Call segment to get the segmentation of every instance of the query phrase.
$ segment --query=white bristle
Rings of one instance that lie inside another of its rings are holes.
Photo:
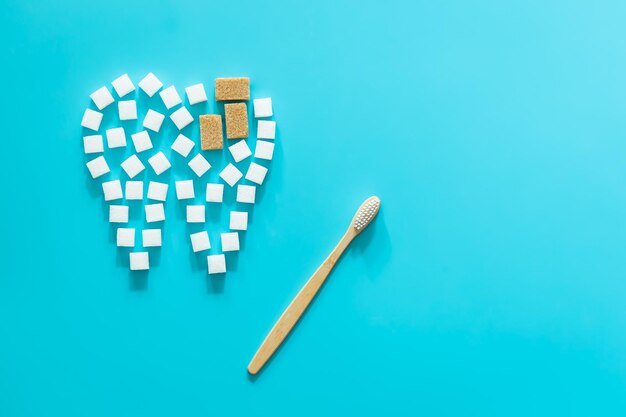
[[[353,223],[356,230],[360,230],[367,226],[373,218],[377,211],[380,204],[380,199],[374,198],[369,201],[362,206],[358,211]]]

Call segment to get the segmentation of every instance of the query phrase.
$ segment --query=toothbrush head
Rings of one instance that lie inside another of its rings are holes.
[[[351,226],[355,230],[357,234],[359,233],[368,226],[379,211],[381,203],[379,197],[373,196],[363,202],[363,203],[359,208],[353,219]]]

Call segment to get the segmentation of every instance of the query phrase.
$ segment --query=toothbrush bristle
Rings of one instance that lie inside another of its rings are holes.
[[[372,197],[365,202],[358,210],[353,222],[353,227],[358,231],[360,231],[368,225],[377,213],[380,206],[380,200],[376,197]]]

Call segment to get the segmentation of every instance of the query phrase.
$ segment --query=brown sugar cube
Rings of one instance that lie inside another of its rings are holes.
[[[217,78],[215,81],[215,99],[218,101],[245,100],[249,100],[250,96],[250,80],[247,78]]]
[[[200,123],[201,149],[204,150],[216,150],[223,149],[222,117],[219,115],[208,114],[210,115],[202,115],[199,117]]]
[[[248,138],[248,119],[246,103],[233,103],[224,105],[226,122],[226,135],[228,139],[233,139]]]

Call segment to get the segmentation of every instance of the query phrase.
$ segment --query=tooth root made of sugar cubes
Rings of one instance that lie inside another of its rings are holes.
[[[181,180],[175,182],[176,194],[178,200],[191,199],[195,198],[193,180]]]
[[[143,229],[142,232],[142,245],[144,248],[151,247],[162,247],[162,236],[161,229]]]
[[[275,139],[276,122],[267,120],[258,120],[257,125],[257,139]]]
[[[99,153],[103,153],[104,151],[103,143],[103,139],[102,135],[89,135],[83,137],[84,153],[86,154]]]
[[[198,154],[188,162],[188,166],[192,169],[197,176],[200,177],[208,171],[211,167],[210,163],[200,154]]]
[[[118,101],[118,108],[119,120],[123,121],[130,120],[137,120],[137,109],[135,100],[126,100],[124,101]]]
[[[110,149],[122,147],[126,147],[126,137],[124,129],[125,128],[120,127],[116,128],[108,129],[106,131],[107,144]]]
[[[143,123],[143,127],[144,127],[158,133],[164,120],[165,116],[162,114],[151,109],[149,109],[144,118]]]
[[[274,143],[267,141],[261,140],[257,140],[256,145],[254,157],[260,159],[268,160],[272,160],[273,158],[274,147]]]
[[[149,223],[163,221],[165,220],[164,206],[163,203],[158,203],[156,204],[149,204],[145,205],[146,222]]]
[[[206,115],[201,115],[199,119],[200,123],[201,149],[204,150],[216,150],[223,149],[223,140],[222,119],[221,115],[208,114]]]
[[[138,83],[139,87],[151,98],[163,85],[161,81],[151,72],[150,72]]]
[[[95,111],[91,109],[86,109],[83,116],[81,123],[82,127],[90,129],[94,131],[98,131],[99,130],[103,115],[102,113]]]
[[[272,101],[271,97],[267,98],[253,99],[254,113],[254,117],[257,118],[271,117],[273,114],[272,105]]]
[[[170,186],[166,183],[162,183],[153,181],[150,181],[148,187],[147,198],[151,200],[162,201],[166,201],[168,188]]]
[[[164,104],[168,110],[177,105],[183,102],[175,87],[173,86],[168,87],[160,92],[159,94]]]
[[[116,234],[116,243],[118,247],[134,247],[135,243],[135,228],[118,228]]]
[[[190,139],[183,134],[179,134],[176,139],[171,146],[171,149],[175,151],[185,158],[187,157],[195,145],[195,142]]]
[[[128,223],[129,213],[129,207],[124,205],[109,205],[109,223]]]
[[[145,169],[144,165],[137,156],[138,155],[133,154],[128,158],[121,163],[121,167],[127,174],[131,179],[140,173]]]
[[[239,236],[237,232],[229,232],[227,233],[221,233],[221,240],[222,252],[240,251]]]
[[[207,231],[202,231],[200,232],[191,234],[190,236],[192,245],[192,249],[194,253],[210,249],[211,245]]]
[[[126,181],[125,186],[125,200],[143,200],[143,181]]]
[[[249,167],[247,172],[245,178],[246,179],[259,185],[262,185],[266,176],[268,169],[256,163],[252,162]]]
[[[98,109],[102,110],[114,102],[114,98],[106,86],[103,86],[91,94],[90,97]]]
[[[237,192],[236,201],[242,203],[254,204],[255,202],[256,187],[251,185],[237,185]]]
[[[131,135],[131,138],[136,151],[138,153],[154,148],[149,134],[147,130],[144,130],[137,133]]]
[[[245,140],[241,140],[236,143],[232,145],[228,148],[235,162],[239,162],[247,158],[252,155],[251,151],[248,145]]]
[[[194,105],[203,102],[207,102],[207,96],[204,87],[203,83],[198,83],[185,88],[186,94],[190,105]]]
[[[178,109],[169,116],[178,129],[181,130],[193,122],[193,117],[186,107],[182,105],[182,107]]]
[[[159,151],[158,153],[148,159],[148,163],[150,164],[154,171],[156,175],[159,175],[167,170],[172,166],[162,151]]]
[[[246,77],[242,77],[238,78],[217,78],[215,81],[215,97],[216,101],[232,101],[249,100],[250,96],[250,80]]]
[[[218,274],[226,272],[226,266],[225,257],[222,253],[217,255],[207,255],[208,270],[208,274]]]
[[[228,139],[233,139],[248,138],[248,120],[246,103],[230,103],[224,105],[226,124],[226,135]]]
[[[187,223],[205,223],[205,205],[188,205],[186,208],[186,217]]]
[[[112,84],[116,92],[120,98],[135,90],[135,87],[127,73],[123,75],[114,80]]]
[[[241,230],[243,231],[247,230],[248,220],[248,212],[234,211],[230,211],[230,223],[229,225],[231,230]]]
[[[230,162],[220,173],[219,175],[229,186],[233,186],[242,178],[243,174]]]
[[[223,202],[223,196],[224,186],[223,184],[219,184],[207,183],[206,188],[206,202],[221,203]]]
[[[130,270],[136,271],[139,270],[149,270],[149,252],[130,252]]]
[[[104,197],[105,201],[110,201],[124,198],[123,195],[121,186],[121,182],[118,180],[113,180],[111,181],[103,182],[102,185]]]
[[[93,179],[97,178],[110,172],[110,169],[104,157],[102,155],[86,163],[88,169]]]

